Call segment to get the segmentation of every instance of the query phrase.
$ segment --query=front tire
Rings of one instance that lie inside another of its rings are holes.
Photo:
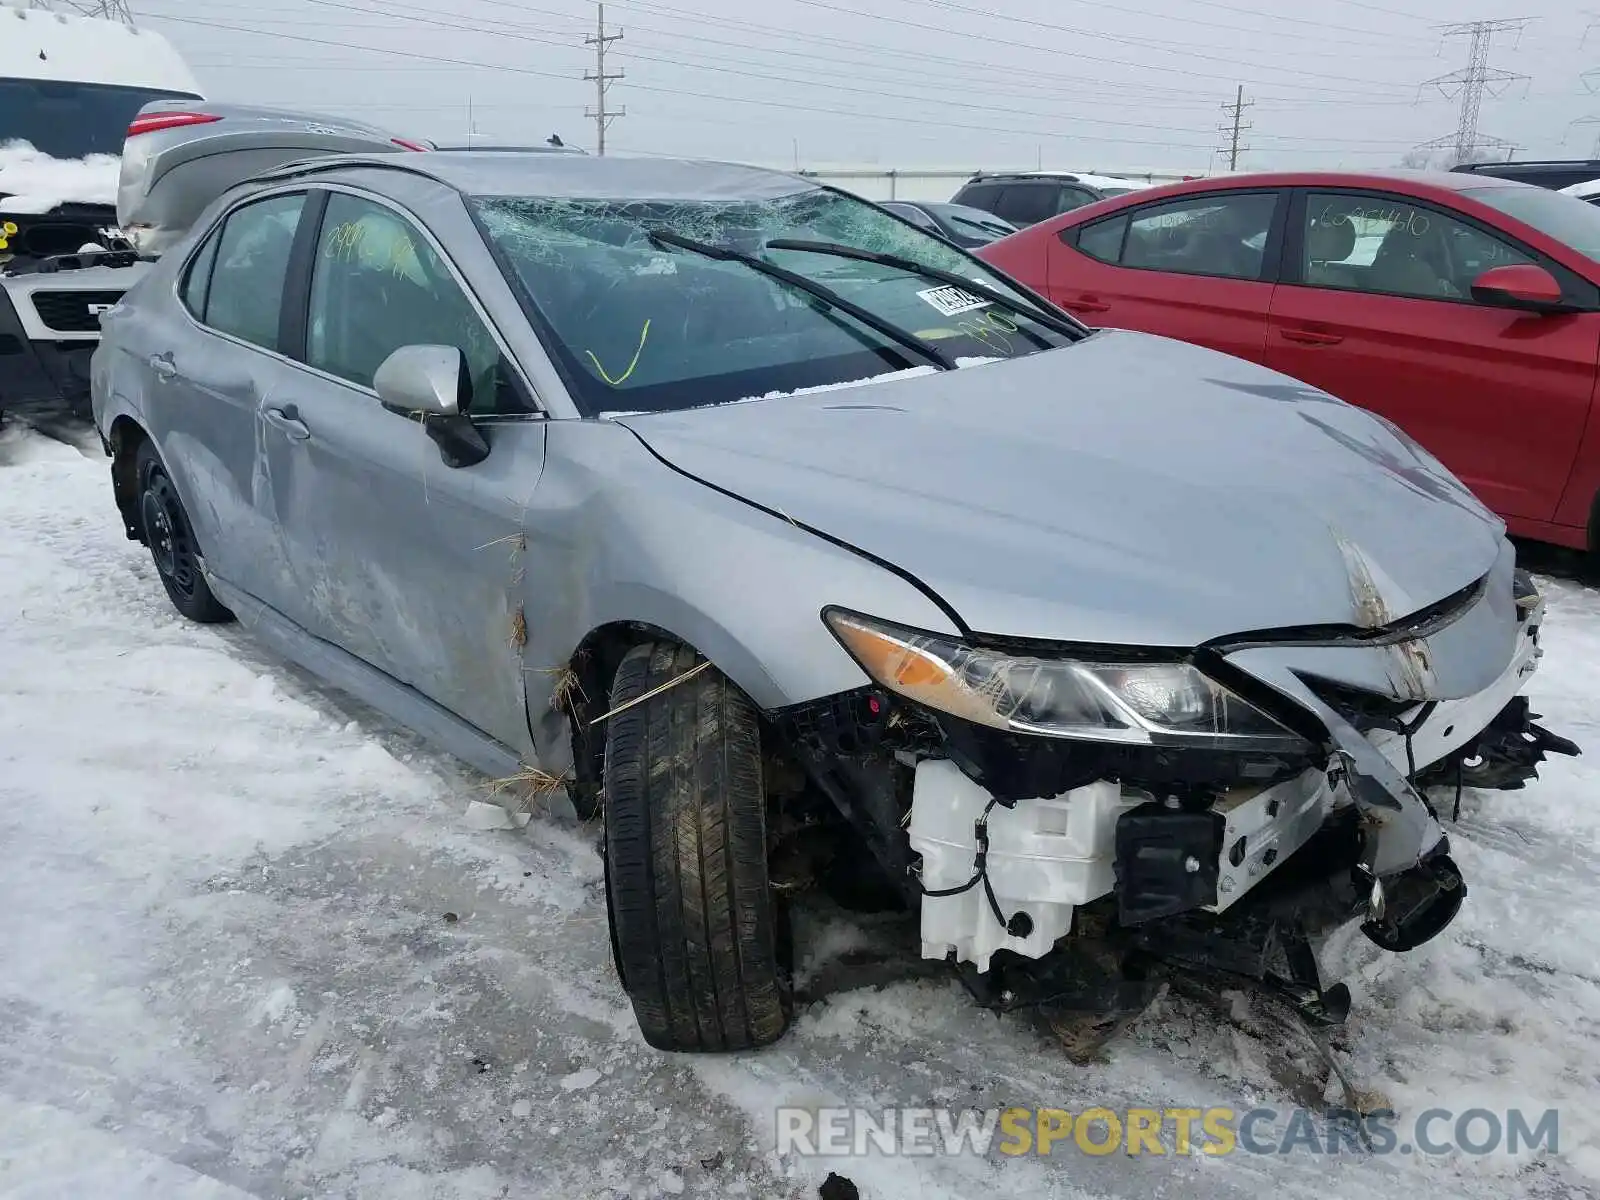
[[[712,667],[608,718],[603,782],[608,905],[618,969],[646,1042],[661,1050],[695,1052],[746,1050],[772,1043],[784,1033],[792,1011],[789,978],[781,959],[781,914],[767,874],[766,821],[759,720],[753,702]],[[618,668],[610,700],[614,710],[702,664],[693,649],[660,641],[631,649]]]
[[[136,451],[136,472],[140,526],[167,595],[180,614],[197,623],[210,624],[229,622],[234,616],[213,594],[200,567],[200,556],[189,520],[172,480],[151,443],[143,440]]]

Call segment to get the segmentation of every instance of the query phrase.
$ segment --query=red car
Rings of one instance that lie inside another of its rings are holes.
[[[986,245],[975,252],[1093,325],[1125,327],[1190,341],[1258,362],[1389,418],[1439,458],[1519,535],[1582,549],[1600,548],[1600,418],[1593,419],[1600,354],[1600,208],[1551,190],[1474,174],[1321,172],[1236,175],[1144,190],[1089,205]]]

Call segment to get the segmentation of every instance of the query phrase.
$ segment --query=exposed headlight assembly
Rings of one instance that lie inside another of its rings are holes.
[[[1304,751],[1305,740],[1187,663],[1089,661],[1022,656],[973,647],[944,636],[904,628],[831,608],[823,618],[854,659],[880,685],[923,706],[993,728],[1044,736],[1129,744],[1238,750]]]

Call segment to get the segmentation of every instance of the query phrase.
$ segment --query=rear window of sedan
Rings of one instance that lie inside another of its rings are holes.
[[[1600,209],[1574,196],[1531,185],[1464,188],[1461,193],[1532,227],[1595,261],[1600,262]]]
[[[958,361],[1022,356],[1068,343],[1061,333],[922,275],[886,265],[767,246],[777,238],[825,242],[894,255],[980,282],[1007,295],[1014,287],[975,257],[856,198],[822,188],[770,199],[671,201],[475,196],[469,204],[582,413],[589,415],[693,408],[859,381],[901,370],[933,367],[883,333],[745,264],[650,241],[655,230],[742,252],[816,282],[902,331],[928,342]]]

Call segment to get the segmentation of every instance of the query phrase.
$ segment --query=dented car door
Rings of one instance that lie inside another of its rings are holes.
[[[259,471],[264,415],[270,411],[282,386],[298,373],[281,354],[280,329],[285,281],[306,194],[298,191],[255,199],[232,210],[191,255],[181,274],[176,306],[159,307],[138,344],[134,366],[142,380],[148,427],[184,493],[210,569],[237,588],[296,619],[295,593],[281,531],[275,524],[268,482]]]
[[[521,518],[543,465],[545,432],[486,325],[442,257],[415,223],[384,203],[347,193],[331,192],[312,252],[298,383],[282,400],[292,422],[270,431],[263,458],[307,610],[308,630],[398,679],[514,751],[532,750],[524,701]],[[421,423],[383,407],[371,385],[376,369],[395,348],[415,344],[448,344],[463,349],[475,380],[467,410],[479,423],[492,452],[473,466],[449,467]]]

